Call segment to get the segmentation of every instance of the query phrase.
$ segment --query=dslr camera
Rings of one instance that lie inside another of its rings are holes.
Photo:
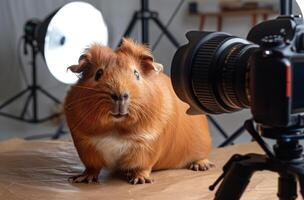
[[[211,114],[231,113],[246,108],[250,108],[254,120],[248,120],[244,123],[244,127],[251,135],[266,154],[258,154],[252,153],[243,155],[237,154],[233,155],[223,167],[223,174],[208,188],[212,191],[221,180],[221,183],[215,194],[215,200],[239,200],[250,181],[253,174],[257,171],[268,170],[279,174],[277,195],[280,200],[296,200],[298,191],[297,182],[300,187],[301,195],[304,199],[304,167],[303,146],[299,143],[299,139],[304,139],[304,23],[301,16],[283,15],[275,19],[263,22],[255,26],[250,30],[246,40],[221,32],[205,32],[193,31],[186,34],[189,43],[179,48],[173,58],[171,70],[171,78],[174,90],[180,99],[189,104],[188,114],[198,114],[202,113]],[[268,146],[261,136],[276,140],[272,150]],[[291,1],[280,0],[284,3],[281,9],[290,8]],[[256,130],[254,122],[260,127]]]
[[[209,114],[215,114],[228,113],[238,111],[244,108],[251,108],[254,121],[266,127],[274,127],[278,128],[296,126],[304,126],[303,113],[304,115],[304,23],[301,16],[281,16],[273,20],[263,22],[255,26],[250,30],[246,40],[221,32],[207,32],[191,31],[186,34],[189,43],[179,48],[175,55],[172,63],[171,74],[174,89],[179,98],[190,105],[189,114],[199,114],[203,112]]]

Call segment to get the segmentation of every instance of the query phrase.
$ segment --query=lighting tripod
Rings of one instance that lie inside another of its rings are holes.
[[[31,123],[40,123],[60,116],[60,113],[55,113],[49,116],[43,118],[39,118],[38,113],[38,92],[40,92],[53,101],[57,104],[61,103],[59,100],[37,84],[37,76],[36,57],[39,52],[37,43],[35,40],[34,31],[37,25],[36,21],[31,20],[26,23],[25,27],[24,44],[25,50],[25,54],[27,54],[27,47],[29,46],[31,51],[32,61],[31,59],[32,75],[32,83],[25,89],[17,94],[6,101],[0,106],[0,110],[13,103],[28,93],[29,94],[26,99],[22,110],[19,116],[3,112],[0,112],[0,115],[18,120]],[[30,118],[26,118],[25,115],[30,105],[32,99],[32,115]]]
[[[137,21],[139,20],[141,21],[142,35],[142,43],[149,44],[149,20],[153,20],[156,24],[167,37],[175,47],[179,47],[179,43],[166,27],[160,20],[158,16],[158,13],[149,9],[149,0],[141,0],[141,10],[135,12],[124,34],[123,35],[124,37],[128,37],[131,33],[135,26]]]

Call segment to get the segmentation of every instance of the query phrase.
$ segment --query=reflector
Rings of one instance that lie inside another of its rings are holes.
[[[301,11],[303,17],[304,13],[304,2],[301,0],[296,0],[297,3]]]
[[[73,2],[65,5],[51,14],[39,27],[37,37],[39,48],[43,54],[48,68],[52,75],[58,80],[64,83],[70,84],[77,81],[77,76],[71,72],[66,70],[68,66],[77,63],[79,57],[85,48],[92,43],[96,42],[107,45],[108,39],[108,33],[106,25],[102,16],[101,12],[91,5],[84,2]]]

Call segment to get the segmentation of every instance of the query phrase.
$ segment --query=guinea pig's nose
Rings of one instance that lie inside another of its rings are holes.
[[[124,93],[119,95],[117,94],[112,94],[111,97],[114,101],[124,101],[128,100],[129,96],[130,95],[126,92]]]
[[[128,93],[124,93],[122,96],[122,97],[124,100],[128,100],[129,96],[129,94]]]

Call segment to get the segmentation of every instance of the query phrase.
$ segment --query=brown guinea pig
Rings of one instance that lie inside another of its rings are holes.
[[[125,39],[120,47],[114,51],[107,47],[95,44],[86,50],[79,60],[79,64],[68,67],[71,71],[82,74],[79,80],[69,91],[66,98],[64,108],[68,125],[71,131],[72,137],[79,156],[86,168],[82,174],[70,178],[74,182],[96,182],[101,169],[106,168],[112,171],[125,172],[130,183],[150,183],[152,180],[150,176],[152,170],[156,170],[188,167],[193,170],[206,170],[214,165],[206,159],[211,148],[211,140],[206,117],[202,115],[190,116],[186,114],[188,105],[179,100],[173,90],[169,77],[162,72],[162,66],[154,62],[150,50],[143,45]]]

